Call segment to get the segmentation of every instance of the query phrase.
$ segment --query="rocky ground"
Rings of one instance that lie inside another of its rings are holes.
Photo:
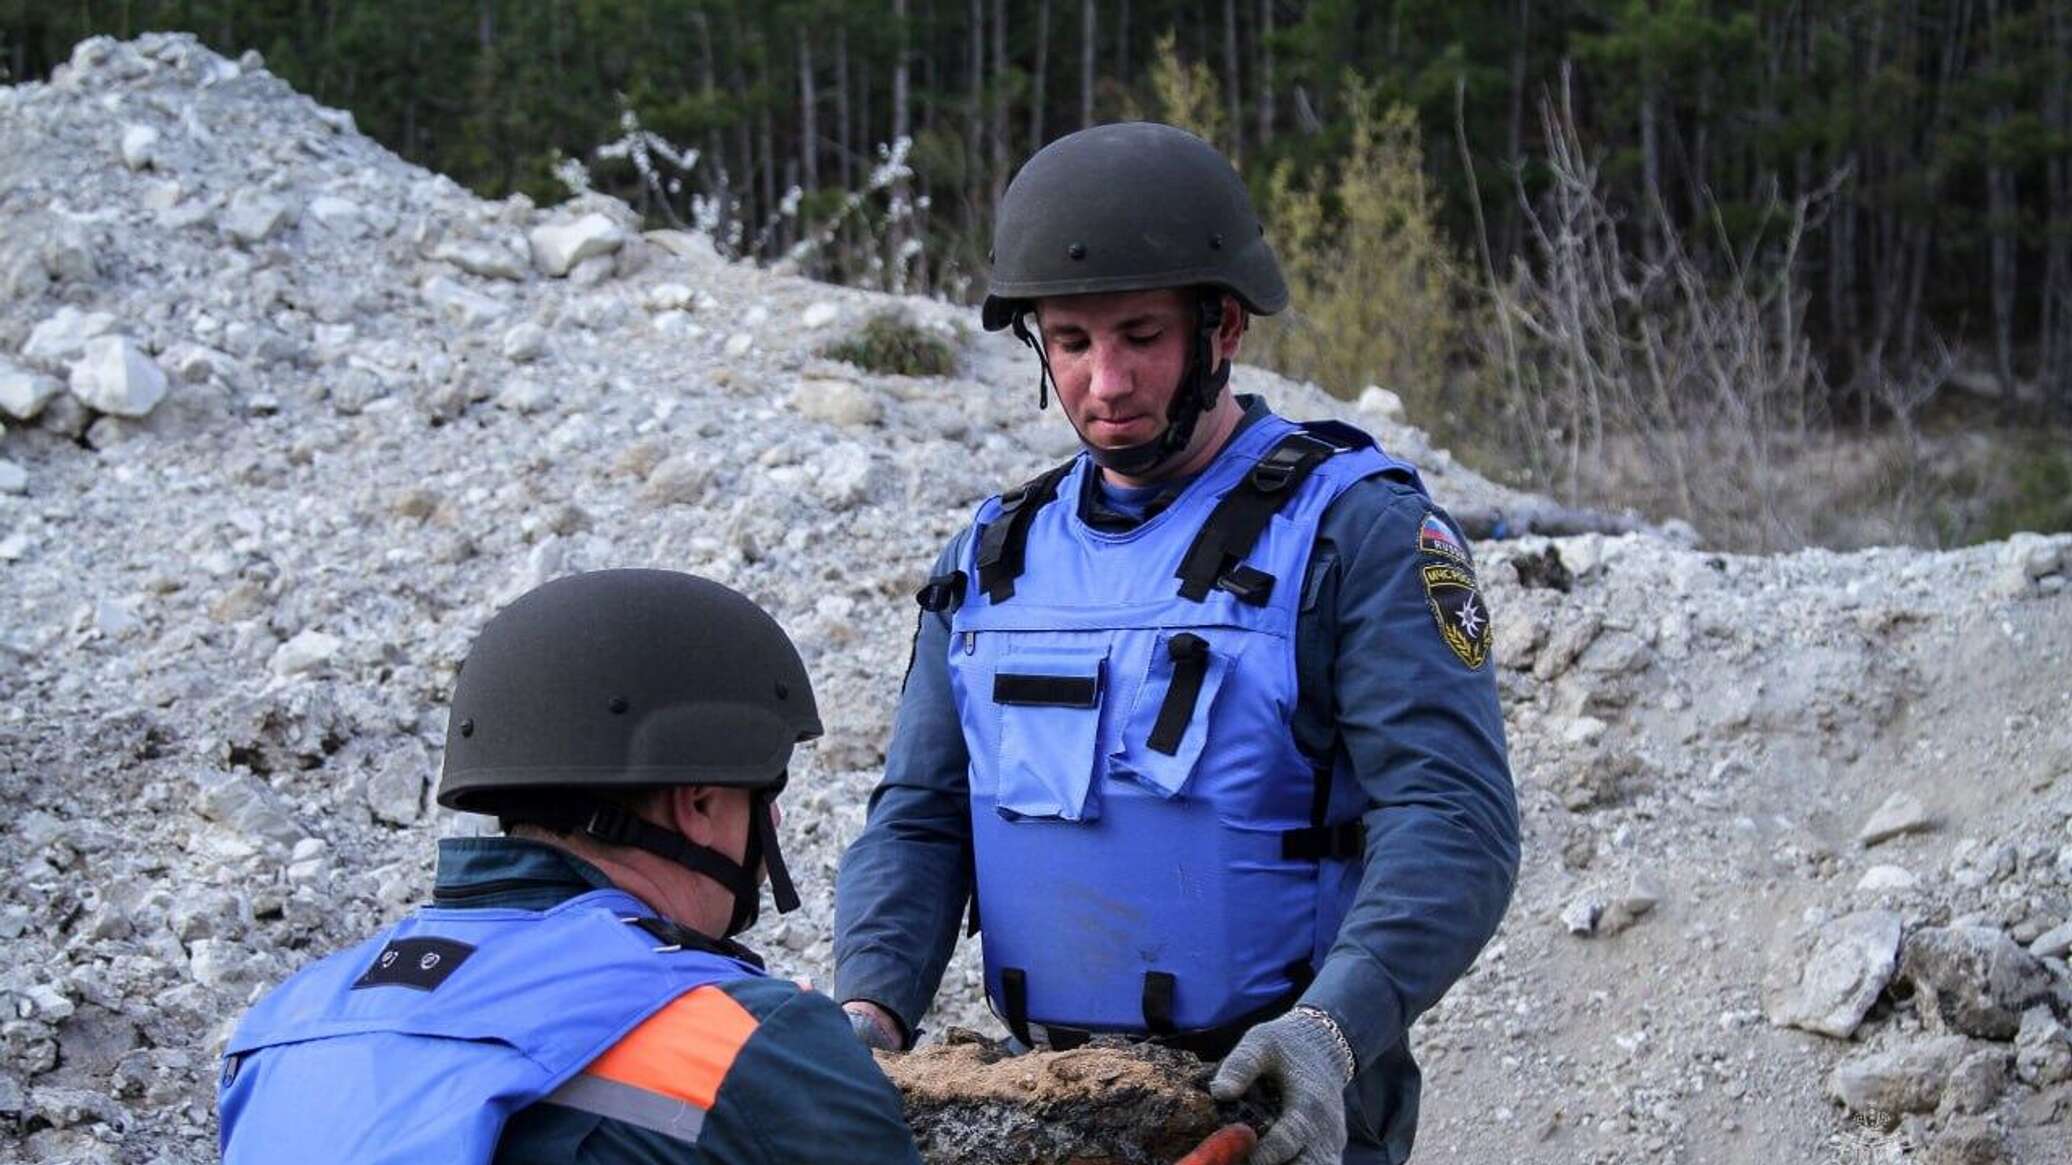
[[[1067,427],[1033,409],[1033,370],[1011,341],[969,334],[966,311],[828,287],[720,262],[696,235],[639,232],[623,207],[599,200],[542,210],[519,198],[492,204],[396,159],[247,59],[227,62],[182,36],[86,42],[50,84],[0,87],[0,855],[0,1161],[209,1161],[214,1052],[244,1003],[293,968],[399,915],[427,891],[432,839],[481,824],[428,806],[450,681],[472,635],[502,601],[567,570],[646,564],[707,573],[770,605],[805,649],[829,728],[787,795],[787,849],[808,903],[761,933],[777,970],[828,978],[831,874],[875,778],[925,565],[979,498],[1070,453]],[[1480,542],[1528,847],[1512,915],[1475,970],[1412,1033],[1428,1075],[1420,1161],[2072,1162],[2072,971],[2072,538],[2027,538],[1960,551],[1721,557],[1666,532]],[[1347,416],[1422,466],[1440,500],[1463,511],[1525,513],[1544,506],[1463,471],[1373,398],[1360,410],[1249,369],[1238,380],[1296,416]],[[918,379],[867,374],[816,354],[889,306],[958,345],[960,375]],[[931,1026],[987,1024],[970,948],[955,960]]]

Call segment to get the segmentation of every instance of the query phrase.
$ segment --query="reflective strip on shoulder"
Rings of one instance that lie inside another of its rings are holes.
[[[577,1075],[540,1101],[617,1120],[689,1143],[697,1142],[705,1117],[705,1111],[697,1106],[655,1092],[585,1073]]]
[[[586,1067],[583,1076],[600,1078],[709,1110],[734,1060],[758,1026],[758,1020],[716,985],[696,988],[664,1007]]]

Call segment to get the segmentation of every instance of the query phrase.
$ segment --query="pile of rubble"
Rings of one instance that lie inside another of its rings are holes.
[[[982,497],[1070,454],[1070,429],[1033,407],[1034,372],[1012,341],[970,334],[957,308],[828,287],[722,262],[697,235],[647,231],[610,200],[487,202],[397,159],[247,59],[226,61],[183,35],[83,43],[50,83],[0,89],[0,621],[1,812],[0,1157],[80,1162],[212,1160],[214,1055],[243,1005],[294,968],[394,918],[427,893],[433,838],[483,826],[429,805],[453,675],[474,633],[503,602],[556,574],[608,566],[665,566],[717,577],[766,603],[802,644],[829,731],[795,776],[782,828],[806,906],[760,928],[774,969],[829,982],[832,873],[876,778],[926,564]],[[1669,531],[1479,542],[1528,849],[1511,918],[1474,971],[1411,1032],[1428,1079],[1419,1154],[1477,1160],[1824,1161],[1862,1136],[1909,1140],[1948,1160],[2065,1160],[2066,925],[2072,912],[2072,538],[2031,538],[1954,552],[1712,556]],[[1495,530],[1586,528],[1460,468],[1372,394],[1361,408],[1247,368],[1236,379],[1292,415],[1351,418],[1423,469],[1439,500]],[[889,306],[959,347],[957,377],[873,375],[818,354]],[[969,942],[955,955],[928,1029],[988,1023]]]

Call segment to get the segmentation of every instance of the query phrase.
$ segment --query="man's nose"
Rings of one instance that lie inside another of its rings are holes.
[[[1113,399],[1127,395],[1133,389],[1133,374],[1118,345],[1094,344],[1093,349],[1093,367],[1089,390],[1096,398]]]

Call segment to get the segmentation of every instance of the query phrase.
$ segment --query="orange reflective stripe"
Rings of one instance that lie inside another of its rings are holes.
[[[756,1019],[717,986],[706,986],[694,990],[671,1002],[585,1068],[585,1073],[668,1096],[710,1110],[721,1084],[739,1052],[759,1025]]]

